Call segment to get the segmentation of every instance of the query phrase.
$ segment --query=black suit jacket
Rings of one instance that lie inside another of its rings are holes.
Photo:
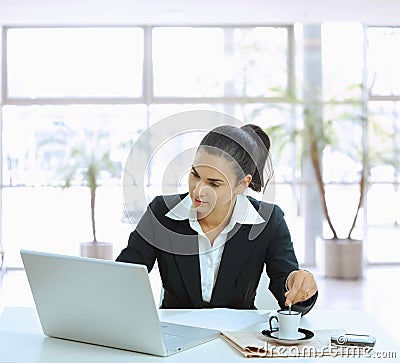
[[[150,272],[157,260],[164,291],[164,296],[161,308],[186,308],[221,307],[239,309],[255,309],[254,301],[261,274],[265,268],[270,280],[269,287],[282,309],[284,306],[285,281],[290,272],[299,268],[283,213],[278,206],[248,198],[266,222],[258,225],[237,224],[229,234],[224,249],[216,281],[210,302],[205,304],[202,299],[200,271],[198,252],[198,235],[190,226],[188,220],[174,220],[164,215],[183,199],[188,194],[157,197],[151,202],[136,228],[130,235],[127,247],[121,251],[116,261],[145,264]],[[310,310],[318,297],[315,295],[305,302],[294,305],[293,309],[301,311],[303,315]]]

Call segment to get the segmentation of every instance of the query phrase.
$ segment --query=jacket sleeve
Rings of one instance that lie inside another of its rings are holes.
[[[154,244],[155,239],[153,226],[152,226],[154,217],[152,209],[150,207],[150,203],[134,231],[130,234],[127,247],[123,249],[115,261],[122,262],[133,263],[146,265],[149,273],[152,269],[156,259],[156,248]]]
[[[272,229],[270,239],[270,245],[268,249],[265,261],[266,271],[270,279],[269,288],[277,300],[279,305],[282,309],[287,308],[285,305],[285,295],[286,290],[285,286],[288,275],[293,271],[299,269],[297,258],[296,258],[289,230],[285,221],[283,211],[276,205],[270,219]],[[302,315],[306,314],[312,308],[315,303],[318,295],[316,294],[306,301],[293,305],[292,309],[300,311]]]

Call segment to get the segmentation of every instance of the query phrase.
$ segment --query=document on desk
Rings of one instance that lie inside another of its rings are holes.
[[[221,332],[222,338],[247,358],[273,358],[284,357],[293,358],[304,357],[317,359],[318,357],[329,356],[335,357],[349,354],[349,350],[355,352],[356,356],[369,353],[364,348],[356,347],[351,347],[335,346],[330,343],[330,338],[332,334],[341,335],[345,334],[345,329],[322,329],[320,330],[314,330],[314,336],[311,340],[297,341],[292,344],[289,342],[277,342],[273,339],[267,338],[259,331],[233,331],[229,332],[225,331]]]
[[[212,309],[199,309],[168,317],[163,317],[162,321],[167,322],[213,329],[222,331],[223,330],[235,331],[240,330],[255,324],[266,323],[269,317],[269,313],[261,313],[256,310],[253,312],[241,310],[222,308],[216,308]]]

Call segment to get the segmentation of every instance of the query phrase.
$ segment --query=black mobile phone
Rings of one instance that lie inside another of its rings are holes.
[[[365,346],[372,347],[374,346],[376,341],[376,337],[371,335],[349,334],[343,334],[339,335],[332,335],[331,338],[331,342],[336,345],[339,345],[344,346],[342,345],[351,346]]]

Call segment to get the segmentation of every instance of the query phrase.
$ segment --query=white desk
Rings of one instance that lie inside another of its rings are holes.
[[[126,362],[184,362],[196,363],[227,362],[231,363],[238,362],[244,362],[246,358],[220,338],[166,358],[157,357],[138,353],[47,337],[43,335],[36,312],[33,308],[5,308],[0,318],[0,362],[89,362],[101,363]],[[395,363],[400,361],[400,345],[384,331],[376,321],[363,311],[346,311],[314,310],[302,318],[301,327],[312,329],[343,328],[349,332],[356,333],[367,333],[375,335],[378,339],[374,351],[385,352],[396,352],[396,358],[380,359],[379,361]],[[339,358],[325,357],[323,358],[313,358],[334,362],[343,361],[360,363],[360,358]],[[180,313],[184,310],[165,310],[160,312],[161,317]],[[246,330],[261,330],[265,328],[265,324],[257,324]],[[290,358],[300,362],[310,362],[310,358]],[[283,362],[282,358],[268,358],[268,362]]]

